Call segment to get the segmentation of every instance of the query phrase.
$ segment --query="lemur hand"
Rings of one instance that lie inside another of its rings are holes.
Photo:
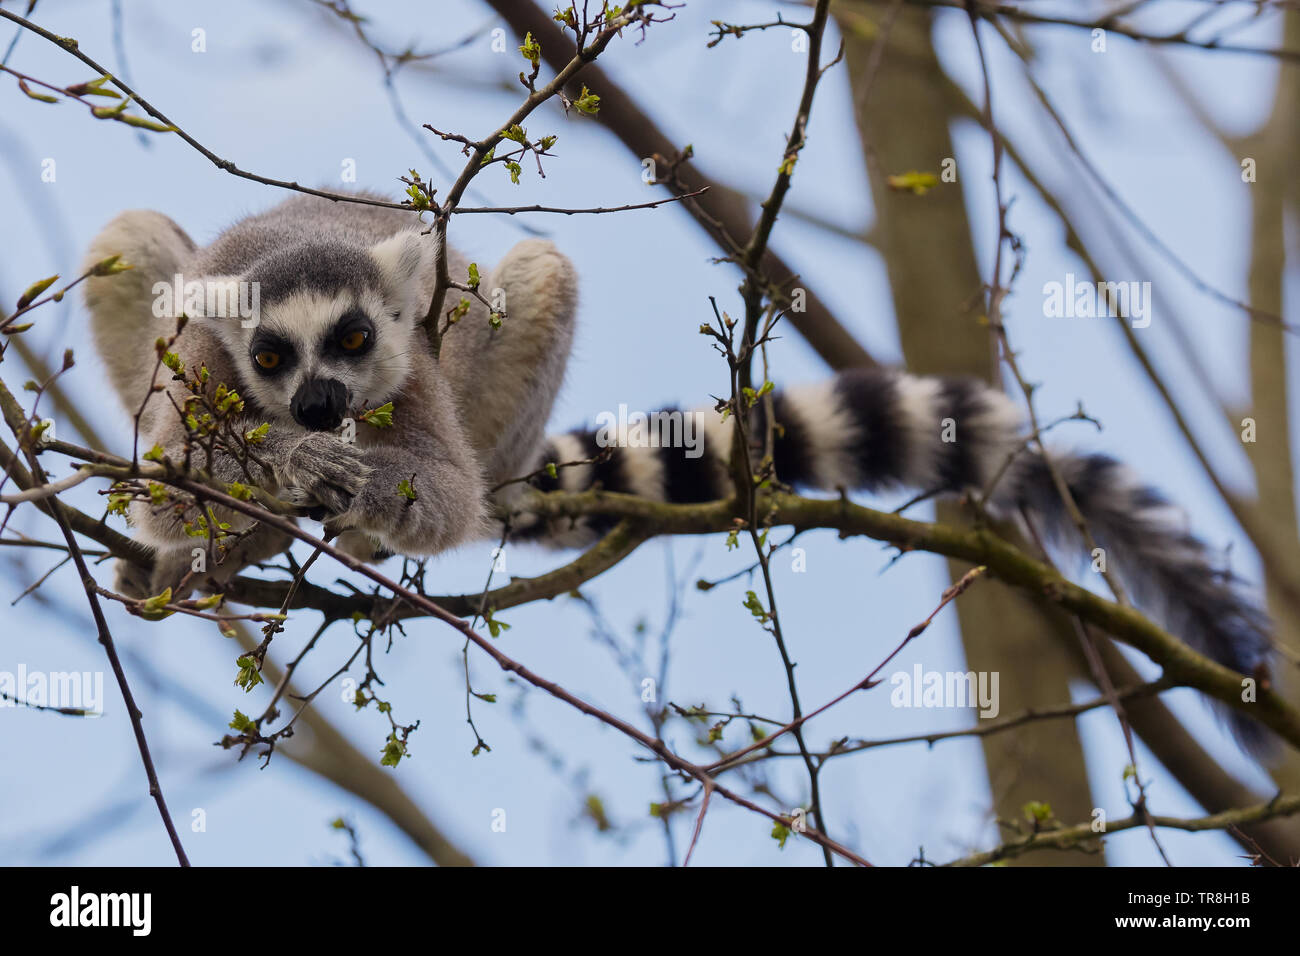
[[[291,445],[286,455],[273,465],[282,498],[295,504],[307,507],[318,506],[334,516],[349,510],[355,496],[361,492],[372,470],[365,462],[362,450],[330,432],[309,432]]]

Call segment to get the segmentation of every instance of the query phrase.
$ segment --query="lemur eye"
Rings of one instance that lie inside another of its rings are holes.
[[[254,357],[258,365],[262,368],[268,370],[276,368],[281,363],[281,356],[276,352],[270,350],[257,352]]]
[[[340,338],[339,343],[343,349],[350,351],[354,351],[362,347],[366,342],[368,338],[368,333],[364,330],[357,329],[347,333]]]

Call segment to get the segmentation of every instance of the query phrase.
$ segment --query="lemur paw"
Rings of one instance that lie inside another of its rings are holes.
[[[124,559],[118,559],[115,563],[115,574],[113,590],[117,593],[132,599],[143,599],[153,595],[149,590],[152,572]]]
[[[362,449],[329,432],[310,432],[301,439],[275,468],[281,496],[290,503],[306,507],[319,507],[329,514],[340,514],[346,512],[367,481],[372,470],[365,464]]]
[[[381,504],[379,483],[384,479],[380,475],[370,481],[350,502],[348,507],[325,518],[326,527],[340,535],[340,540],[347,536],[343,549],[353,556],[366,561],[372,560],[374,554],[383,548],[382,542],[390,537],[409,517],[404,514],[401,505],[407,499],[401,498],[394,481],[391,492]]]
[[[171,551],[159,550],[155,555],[153,569],[144,569],[120,558],[115,565],[114,591],[126,597],[139,601],[159,594],[168,588],[173,588],[172,600],[183,600],[194,583],[182,593],[180,584],[191,569],[190,551]]]
[[[353,530],[349,530],[341,533],[334,543],[338,549],[351,556],[365,562],[377,562],[385,560],[392,556],[392,552],[384,548],[378,540],[368,533]]]

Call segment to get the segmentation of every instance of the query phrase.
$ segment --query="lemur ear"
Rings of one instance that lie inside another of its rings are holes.
[[[159,316],[159,310],[167,307],[158,303],[170,300],[178,313],[183,311],[190,319],[201,318],[212,320],[204,324],[216,332],[217,336],[231,348],[240,348],[250,330],[257,327],[261,320],[260,285],[238,274],[206,276],[179,276],[183,283],[179,288],[173,281],[170,290],[164,288],[166,284],[157,284],[154,288],[162,293],[155,301],[154,314]]]
[[[433,266],[433,247],[431,238],[422,236],[417,231],[407,231],[395,235],[371,247],[370,254],[380,271],[385,296],[396,303],[403,314],[407,312],[423,294],[423,277]]]

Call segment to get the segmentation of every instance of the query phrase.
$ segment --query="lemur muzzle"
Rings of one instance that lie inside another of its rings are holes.
[[[311,377],[304,380],[292,398],[290,409],[294,419],[305,428],[318,431],[332,430],[340,425],[345,415],[347,403],[347,390],[343,383],[337,380]]]

